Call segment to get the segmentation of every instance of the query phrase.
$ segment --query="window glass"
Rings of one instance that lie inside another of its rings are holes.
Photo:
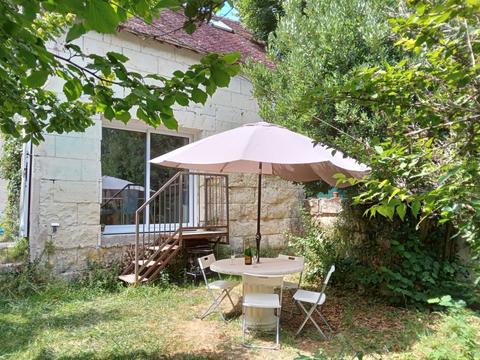
[[[150,139],[150,150],[152,159],[159,156],[188,144],[188,138],[152,133]],[[173,209],[173,211],[166,211],[155,214],[151,213],[151,216],[155,216],[155,222],[158,222],[159,216],[161,223],[179,223],[177,208],[179,199],[179,191],[175,188],[171,188],[160,199],[162,209]],[[167,168],[152,164],[150,170],[150,186],[151,190],[156,191],[172,177],[179,169]],[[188,183],[183,184],[183,209],[184,213],[183,218],[188,223]]]
[[[102,128],[102,135],[101,154],[102,176],[102,190],[101,225],[124,225],[135,224],[135,211],[145,200],[144,188],[146,161],[145,155],[146,143],[146,133],[106,128]]]
[[[107,128],[103,128],[101,150],[102,182],[101,224],[105,226],[118,225],[135,225],[135,211],[145,202],[146,176],[146,169],[150,168],[150,194],[152,194],[164,185],[178,170],[152,165],[148,161],[146,154],[147,137],[150,136],[150,158],[154,158],[188,144],[189,139],[185,137],[165,135],[153,133],[149,134],[141,132]],[[179,189],[173,189],[161,199],[161,207],[172,209],[179,205]],[[150,210],[150,224],[158,223],[158,216],[162,223],[175,223],[179,222],[178,215],[168,215],[175,218],[166,218],[166,215],[159,214],[158,206]],[[183,207],[185,220],[187,220],[189,199],[188,194],[189,184],[185,183],[182,190],[184,201]],[[135,230],[127,226],[121,228],[128,232]],[[172,211],[165,211],[165,213],[179,213]],[[143,223],[144,219],[139,219]]]

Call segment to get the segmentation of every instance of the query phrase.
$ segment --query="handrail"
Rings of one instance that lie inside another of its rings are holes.
[[[228,175],[215,173],[181,170],[176,173],[165,183],[135,211],[135,247],[134,262],[125,270],[125,274],[131,273],[134,267],[134,283],[137,285],[144,281],[154,277],[170,260],[179,250],[183,243],[183,232],[191,228],[191,224],[215,229],[221,232],[226,232],[228,242],[229,218]],[[185,196],[189,202],[184,204]],[[175,244],[181,245],[174,248]],[[153,223],[153,229],[149,226]],[[162,231],[162,224],[165,225]],[[208,219],[218,219],[213,221]]]
[[[110,199],[103,204],[102,203],[101,208],[103,208],[107,205],[112,201],[116,198],[115,197],[128,188],[128,187],[133,186],[143,187],[142,185],[131,183],[126,185],[120,190],[110,197]]]
[[[158,195],[160,193],[182,174],[185,172],[183,171],[179,171],[181,172],[178,172],[171,178],[158,190],[136,210],[136,213],[138,213],[144,209],[149,205],[151,201],[155,201],[154,200]]]

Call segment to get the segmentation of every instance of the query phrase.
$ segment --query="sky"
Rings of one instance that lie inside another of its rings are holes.
[[[230,6],[226,1],[223,7],[216,15],[221,16],[221,17],[224,16],[228,19],[234,20],[238,21],[239,19],[238,15],[238,11]]]

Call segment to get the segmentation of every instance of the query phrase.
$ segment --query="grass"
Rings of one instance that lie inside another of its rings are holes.
[[[336,358],[351,358],[358,354],[364,354],[364,358],[384,359],[480,359],[480,315],[467,310],[457,310],[447,314],[429,313],[399,309],[349,294],[332,292],[323,312],[336,330],[335,336],[329,341],[322,340],[310,325],[300,338],[293,335],[302,318],[284,315],[281,335],[282,349],[278,351],[248,350],[241,346],[239,307],[229,313],[230,320],[226,325],[215,314],[203,321],[196,318],[210,302],[204,287],[144,286],[137,288],[119,287],[109,292],[98,288],[55,282],[36,294],[0,300],[0,359],[220,359],[293,359],[300,354],[317,359]],[[234,296],[234,301],[238,301],[240,292],[238,288]]]

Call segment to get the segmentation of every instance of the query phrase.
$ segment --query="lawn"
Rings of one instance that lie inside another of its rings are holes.
[[[294,359],[300,354],[311,356],[317,352],[316,359],[333,358],[351,358],[358,354],[364,354],[364,358],[407,359],[480,359],[480,353],[474,353],[475,349],[480,347],[480,318],[478,314],[464,310],[449,314],[429,313],[393,308],[378,302],[367,301],[361,297],[332,292],[323,311],[336,331],[331,341],[321,340],[310,325],[300,338],[292,336],[301,319],[284,314],[281,337],[282,349],[278,351],[258,350],[247,350],[241,346],[239,307],[229,313],[230,320],[226,325],[215,314],[203,321],[196,318],[209,303],[205,288],[191,286],[181,287],[152,285],[135,288],[121,287],[114,291],[56,283],[34,295],[20,298],[0,300],[0,359],[143,359],[160,358],[183,359]],[[234,301],[239,301],[240,289],[234,295]]]

